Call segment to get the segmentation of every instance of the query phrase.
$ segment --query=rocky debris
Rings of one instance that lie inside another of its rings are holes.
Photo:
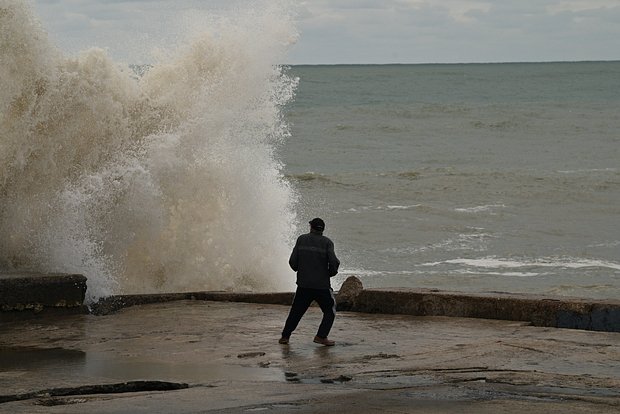
[[[326,384],[344,383],[352,380],[352,377],[347,375],[339,375],[338,377],[334,378],[324,378],[320,380],[321,383]]]
[[[294,372],[284,372],[285,380],[288,382],[300,382],[300,378],[298,377],[298,373]]]
[[[381,352],[380,353],[372,355],[364,355],[361,359],[366,361],[374,359],[385,359],[400,358],[400,356],[395,354],[388,354]]]
[[[248,358],[254,358],[258,357],[265,356],[265,352],[245,352],[247,353],[242,353],[237,355],[237,358],[243,359]]]

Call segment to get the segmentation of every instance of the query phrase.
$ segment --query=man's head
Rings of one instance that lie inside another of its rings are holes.
[[[325,228],[325,224],[323,220],[320,218],[314,218],[309,222],[311,229],[319,232],[323,232]]]

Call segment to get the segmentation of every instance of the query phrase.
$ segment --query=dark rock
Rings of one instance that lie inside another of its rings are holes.
[[[362,283],[358,277],[354,276],[349,276],[344,282],[341,286],[336,298],[337,304],[337,309],[345,311],[348,310],[352,310],[355,306],[357,298],[362,291],[363,287]]]

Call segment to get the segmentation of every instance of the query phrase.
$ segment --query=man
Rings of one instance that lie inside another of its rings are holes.
[[[334,346],[335,342],[327,338],[335,319],[336,305],[329,279],[337,274],[340,263],[334,252],[334,245],[332,241],[323,235],[325,224],[321,218],[315,218],[309,222],[311,232],[299,236],[289,260],[290,267],[297,272],[297,288],[290,311],[283,330],[279,344],[288,344],[290,337],[313,300],[318,303],[323,313],[323,317],[316,336],[313,342],[327,346]]]

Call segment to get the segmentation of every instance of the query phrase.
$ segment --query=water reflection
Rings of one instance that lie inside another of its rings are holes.
[[[282,381],[282,371],[277,368],[272,368],[266,363],[261,365],[259,361],[252,361],[250,365],[243,365],[229,364],[224,361],[220,363],[212,361],[196,362],[179,362],[146,358],[140,356],[122,357],[105,353],[59,348],[13,347],[0,347],[0,372],[34,370],[57,374],[64,372],[71,372],[73,377],[96,378],[103,378],[114,381],[153,380],[181,381],[198,383],[224,380],[271,381]]]
[[[13,346],[9,347],[0,347],[0,371],[21,370],[58,365],[69,367],[83,365],[86,357],[86,353],[80,350],[75,350],[55,347],[55,348],[26,347]]]
[[[291,345],[281,346],[282,358],[287,361],[302,360],[306,360],[310,358],[319,358],[323,359],[328,358],[332,358],[333,353],[337,352],[336,347],[318,346],[309,346],[305,345]]]

